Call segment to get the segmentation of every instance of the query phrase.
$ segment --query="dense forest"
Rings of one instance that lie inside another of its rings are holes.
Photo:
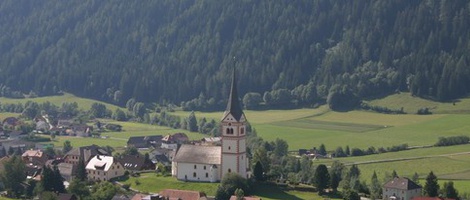
[[[247,0],[239,1],[220,1],[216,0],[102,1],[93,0],[75,1],[41,1],[7,0],[0,2],[0,81],[0,96],[21,97],[26,94],[43,96],[65,92],[124,105],[131,98],[141,102],[171,102],[179,105],[184,100],[196,108],[204,104],[219,105],[228,95],[232,67],[236,68],[238,73],[240,94],[249,94],[262,97],[266,104],[276,105],[294,101],[302,105],[310,105],[330,99],[340,105],[347,101],[381,96],[401,91],[410,91],[412,95],[443,101],[450,100],[467,95],[470,91],[470,22],[470,2],[466,0],[380,1],[344,1],[322,0],[266,1]]]

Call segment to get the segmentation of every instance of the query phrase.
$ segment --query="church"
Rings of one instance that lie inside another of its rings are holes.
[[[222,146],[182,145],[177,152],[172,164],[172,173],[178,180],[204,182],[218,182],[228,173],[237,173],[243,177],[248,179],[249,163],[246,154],[246,119],[240,103],[237,89],[235,69],[234,68],[232,76],[231,89],[226,109],[221,119],[220,126],[222,142]]]

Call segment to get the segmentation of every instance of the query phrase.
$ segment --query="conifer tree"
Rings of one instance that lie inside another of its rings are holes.
[[[436,197],[438,196],[439,188],[438,180],[437,178],[432,171],[431,171],[426,178],[426,182],[424,188],[423,187],[424,193],[425,195],[431,197]]]

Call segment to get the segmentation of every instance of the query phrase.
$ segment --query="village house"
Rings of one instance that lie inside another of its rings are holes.
[[[409,179],[408,178],[400,177],[396,177],[391,180],[383,185],[383,195],[382,195],[384,200],[410,200],[414,198],[414,197],[418,197],[421,196],[422,187],[417,184]]]
[[[45,164],[48,159],[47,155],[42,151],[40,150],[26,150],[22,155],[22,160],[27,164],[35,166],[41,166],[41,167]]]
[[[106,156],[96,155],[90,160],[86,166],[87,176],[89,180],[96,181],[108,181],[111,179],[122,176],[124,175],[125,171],[124,167],[111,156]]]
[[[93,157],[97,155],[110,155],[107,151],[100,147],[96,145],[89,145],[91,146],[86,146],[75,148],[72,149],[72,150],[65,154],[64,158],[63,158],[65,163],[73,164],[74,165],[78,165],[80,160],[83,160],[85,164]]]
[[[130,147],[134,147],[138,149],[141,149],[153,147],[160,147],[161,143],[162,137],[161,135],[156,135],[152,136],[138,136],[130,137],[127,142],[127,146]]]
[[[162,140],[161,148],[177,150],[176,149],[179,147],[177,146],[185,143],[189,141],[189,139],[186,134],[182,133],[177,133],[173,134],[170,134],[165,136]]]
[[[208,199],[205,193],[194,191],[185,190],[165,189],[158,194],[159,198],[159,200],[171,200],[175,199],[176,200],[180,199],[185,200],[206,200]]]
[[[207,138],[203,138],[201,141],[203,145],[209,145],[220,146],[222,143],[221,137],[205,137]]]
[[[126,155],[119,159],[118,160],[124,168],[126,170],[132,173],[144,170],[149,170],[155,169],[155,167],[153,163],[146,163],[145,158],[145,156],[139,155]]]

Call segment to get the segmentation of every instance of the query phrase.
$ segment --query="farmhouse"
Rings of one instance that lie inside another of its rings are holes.
[[[89,180],[98,181],[108,181],[113,178],[119,177],[124,175],[125,171],[125,170],[121,164],[121,163],[117,162],[112,156],[103,156],[97,155],[91,159],[86,166],[87,175]]]
[[[161,144],[162,136],[160,135],[156,135],[152,136],[134,136],[129,138],[127,142],[127,146],[130,147],[132,147],[131,146],[139,149],[142,148],[159,147]]]
[[[407,178],[397,177],[394,178],[394,179],[384,184],[383,189],[383,198],[386,200],[410,200],[414,198],[415,197],[421,196],[421,193],[422,187]]]
[[[177,177],[178,180],[192,181],[215,182],[220,181],[226,173],[237,173],[243,177],[247,178],[248,172],[248,160],[246,156],[246,140],[245,142],[246,119],[240,104],[236,84],[235,69],[232,76],[231,89],[227,107],[221,119],[221,123],[222,138],[221,136],[222,146],[182,145],[177,152],[172,164],[172,175]]]
[[[79,161],[83,160],[84,163],[87,163],[93,156],[100,155],[109,155],[109,153],[105,150],[102,148],[96,145],[89,145],[91,146],[86,146],[72,149],[72,150],[67,153],[64,157],[64,162],[69,164],[78,165]]]
[[[22,155],[22,160],[27,164],[33,165],[36,166],[43,166],[46,162],[48,159],[45,153],[39,150],[26,150]]]

